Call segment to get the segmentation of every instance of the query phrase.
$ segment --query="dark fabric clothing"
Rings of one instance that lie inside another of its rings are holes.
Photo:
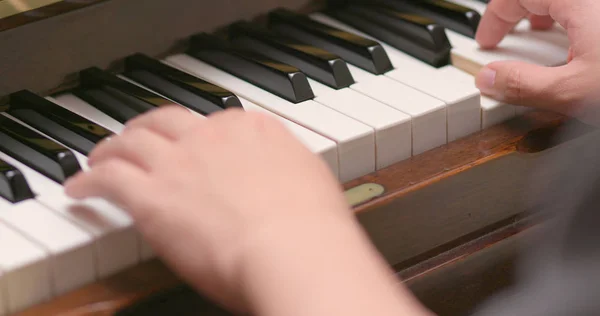
[[[522,316],[531,316],[600,315],[600,132],[594,132],[576,140],[574,145],[569,145],[546,156],[531,177],[531,198],[540,211],[552,216],[548,221],[523,248],[523,260],[520,267],[518,285],[495,297],[481,307],[474,315],[479,316],[497,316],[501,315]],[[543,176],[548,169],[543,168],[556,168],[557,172],[553,177]],[[576,133],[575,128],[571,127],[561,135],[567,139],[570,133]]]

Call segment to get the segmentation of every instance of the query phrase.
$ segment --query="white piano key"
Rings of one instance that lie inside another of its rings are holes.
[[[65,93],[54,97],[47,97],[47,99],[87,119],[108,129],[117,134],[121,133],[125,127],[124,125],[98,110],[91,105],[77,97],[69,93]],[[146,261],[153,258],[155,256],[148,244],[144,241],[142,235],[138,236],[139,242],[139,257],[141,261]],[[87,163],[87,157],[77,152],[71,148],[79,162],[83,170],[89,170],[89,167]],[[17,121],[30,128],[32,127],[18,120]],[[35,130],[47,137],[52,138],[37,130]]]
[[[314,153],[320,155],[321,157],[327,164],[334,175],[339,178],[338,153],[336,143],[306,128],[273,113],[241,97],[238,97],[246,111],[256,111],[270,115],[280,120],[297,138],[300,141],[310,150]]]
[[[19,312],[27,308],[44,302],[48,300],[52,297],[51,292],[48,262],[48,256],[43,250],[9,227],[0,222],[0,315],[8,315]]]
[[[430,66],[388,45],[382,41],[375,39],[384,47],[395,69],[387,73],[386,76],[432,96],[445,102],[447,106],[447,133],[449,142],[474,133],[480,130],[481,124],[481,106],[480,91],[475,87],[474,78],[450,65],[444,67],[436,68]],[[322,13],[314,13],[309,16],[322,23],[365,37],[373,39],[374,38]]]
[[[243,98],[238,96],[243,107],[246,111],[250,110],[259,111],[263,113],[271,114],[282,122],[298,137],[301,142],[315,153],[320,154],[337,177],[339,176],[339,172],[337,164],[337,149],[335,143],[307,129],[269,111]],[[150,89],[135,81],[124,76],[120,75],[117,77],[137,85],[145,89],[168,99],[167,97],[155,91]],[[199,116],[203,117],[202,115],[190,110],[190,112]]]
[[[251,84],[192,57],[184,54],[170,56],[166,59],[165,63],[222,87],[272,112],[322,135],[336,142],[338,147],[339,174],[342,182],[348,181],[375,171],[375,143],[374,130],[368,126],[329,108],[311,100],[296,104],[289,102]]]
[[[46,251],[50,256],[50,272],[52,283],[52,294],[56,296],[63,294],[92,282],[96,279],[93,244],[91,236],[33,199],[14,204],[0,198],[0,221],[14,229]]]
[[[326,162],[334,174],[338,176],[337,148],[334,142],[282,117],[276,115],[260,107],[245,99],[239,97],[245,110],[259,110],[273,115],[283,122],[292,132],[296,136],[311,150],[322,157]],[[118,134],[122,132],[124,128],[123,124],[113,119],[96,109],[90,104],[71,94],[67,93],[48,99],[72,111]],[[142,258],[147,258],[149,252],[142,250]],[[204,117],[192,111],[199,117]]]
[[[482,129],[485,129],[508,120],[516,116],[516,110],[515,106],[511,105],[505,104],[496,100],[486,97],[482,97]]]
[[[133,250],[131,240],[133,230],[131,221],[124,211],[104,201],[97,200],[90,202],[89,204],[99,208],[94,211],[102,210],[104,216],[112,216],[112,221],[120,221],[121,229],[126,228],[129,230],[125,232],[113,232],[112,234],[120,235],[120,237],[114,236],[109,238],[122,239],[127,242],[120,246],[124,249],[115,248],[114,252],[119,251],[124,254],[125,254],[127,250]],[[2,114],[8,117],[58,143],[70,149],[74,154],[80,165],[84,171],[88,171],[90,169],[87,162],[87,157],[83,154],[78,152],[67,145],[55,139],[23,122],[7,114]],[[127,261],[139,259],[132,259],[132,255],[126,255],[121,257],[126,258],[125,262],[104,263],[104,260],[100,265],[100,276],[105,277],[131,265],[132,264]],[[96,234],[107,233],[108,231],[102,232],[96,228]],[[118,267],[119,264],[125,264],[121,267]],[[138,236],[137,239],[142,238]]]
[[[540,65],[553,66],[558,66],[566,63],[568,54],[569,42],[568,38],[558,25],[549,30],[531,30],[529,21],[524,19],[502,40],[497,49],[489,50],[482,50],[474,39],[465,36],[451,30],[447,29],[447,35],[453,46],[452,53],[468,60],[480,66],[483,66],[492,62],[506,60],[517,60]],[[447,0],[471,8],[477,11],[482,15],[486,11],[487,4],[478,1],[468,0]]]
[[[315,101],[346,115],[371,127],[375,130],[376,154],[376,169],[379,170],[387,167],[397,162],[410,158],[412,154],[412,138],[411,117],[406,114],[376,100],[354,90],[347,88],[337,90],[310,79],[308,80],[315,94]]]
[[[442,101],[386,76],[377,76],[352,65],[348,66],[356,82],[350,88],[372,98],[384,103],[409,115],[412,120],[412,154],[417,155],[434,148],[438,147],[447,143],[447,119],[446,104]]]
[[[329,166],[336,177],[338,176],[337,146],[334,142],[288,120],[274,114],[262,108],[243,98],[239,97],[244,109],[250,111],[260,111],[275,116],[287,126],[295,136],[307,146],[311,150],[322,157]],[[90,104],[71,94],[67,93],[48,99],[55,103],[60,105],[118,134],[123,131],[124,125],[99,111]],[[155,257],[155,253],[149,244],[140,237],[140,252],[141,260],[146,261]],[[126,78],[123,78],[135,84],[139,84]],[[78,155],[78,160],[82,162],[82,157]],[[82,165],[87,168],[86,163]],[[198,117],[203,117],[199,113]]]
[[[33,192],[37,194],[36,199],[41,203],[89,233],[94,237],[94,248],[96,255],[96,267],[97,277],[104,278],[138,263],[140,258],[138,233],[134,230],[131,217],[123,211],[103,200],[97,199],[90,199],[83,201],[75,201],[65,195],[63,187],[8,155],[0,152],[0,157],[20,170],[28,181]]]
[[[66,93],[52,97],[47,97],[47,99],[69,110],[74,113],[79,115],[117,134],[122,132],[124,128],[124,125],[81,99],[70,93]]]

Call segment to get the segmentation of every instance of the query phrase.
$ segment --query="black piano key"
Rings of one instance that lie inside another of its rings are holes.
[[[272,11],[269,15],[269,28],[279,33],[284,35],[323,49],[338,55],[348,62],[358,67],[375,74],[383,74],[393,69],[392,64],[384,48],[377,42],[327,25],[314,20],[307,16],[295,13],[286,9],[279,9]]]
[[[402,11],[414,13],[433,19],[439,24],[447,28],[469,37],[474,38],[481,18],[480,14],[476,10],[454,3],[442,0],[377,0],[382,2],[395,8]]]
[[[147,111],[153,108],[144,109],[144,110],[133,109],[123,101],[116,98],[104,91],[99,89],[74,89],[72,93],[109,116],[123,124],[137,116]]]
[[[105,138],[110,137],[113,133],[101,126],[63,108],[56,104],[27,90],[23,90],[10,95],[9,108],[8,113],[18,119],[45,134],[84,154],[89,154],[98,143]]]
[[[201,114],[206,115],[229,108],[242,108],[242,104],[236,95],[227,90],[165,64],[157,60],[142,54],[136,54],[125,58],[125,75],[139,83]]]
[[[348,87],[355,83],[346,62],[338,56],[327,51],[265,29],[248,22],[239,22],[229,26],[229,31],[232,43],[247,50],[252,50],[255,52],[298,68],[310,77],[327,85],[335,89],[340,89]]]
[[[65,147],[26,127],[4,116],[0,116],[0,151],[1,151],[51,179],[61,184],[81,170],[81,168],[73,152]]]
[[[17,203],[35,197],[22,173],[16,168],[4,161],[0,159],[0,196],[13,203]]]
[[[298,103],[315,98],[314,94],[310,86],[305,74],[295,67],[285,64],[246,50],[242,50],[232,47],[228,42],[214,36],[203,33],[192,37],[188,54],[234,75],[285,99],[293,103]]]
[[[438,25],[431,19],[416,15],[401,12],[388,7],[352,4],[327,11],[329,15],[374,37],[379,39],[400,50],[435,67],[440,67],[450,64],[451,45],[446,35],[444,28]]]
[[[136,85],[98,68],[93,67],[80,72],[80,87],[74,90],[73,94],[84,100],[121,123],[125,123],[131,119],[139,115],[156,108],[162,106],[175,104],[176,103]]]

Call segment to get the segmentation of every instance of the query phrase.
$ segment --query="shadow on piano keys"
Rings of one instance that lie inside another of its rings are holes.
[[[81,168],[86,168],[86,155],[99,139],[120,131],[129,119],[155,107],[176,101],[202,116],[232,106],[275,114],[308,146],[326,160],[343,185],[358,218],[380,252],[423,301],[443,314],[463,312],[506,284],[512,262],[514,240],[531,224],[519,226],[531,206],[528,197],[523,195],[529,170],[543,157],[555,151],[570,150],[579,145],[576,139],[560,144],[552,143],[554,133],[568,120],[556,114],[530,111],[482,97],[474,86],[473,75],[483,65],[494,60],[515,59],[549,65],[565,63],[568,45],[564,31],[558,27],[548,32],[529,32],[526,21],[519,25],[497,51],[480,51],[472,39],[477,20],[470,18],[485,10],[485,3],[472,0],[451,0],[469,8],[455,7],[442,14],[427,8],[390,0],[383,1],[386,7],[359,3],[328,7],[319,1],[223,1],[209,5],[201,1],[143,1],[93,0],[85,2],[60,1],[0,19],[0,45],[11,48],[0,52],[0,107],[11,120],[40,131],[15,147],[0,144],[0,158],[21,172],[36,195],[2,189],[0,198],[0,226],[27,249],[13,260],[0,258],[0,284],[12,291],[11,300],[0,296],[0,315],[25,310],[21,315],[45,315],[68,311],[91,316],[96,308],[115,311],[156,290],[176,285],[178,281],[155,260],[150,248],[142,242],[125,214],[111,206],[85,205],[99,223],[72,212],[74,204],[59,193],[61,182],[73,171],[57,160],[41,166],[10,150],[27,147],[36,155],[35,140],[52,138],[72,154]],[[39,222],[26,223],[26,207],[32,207],[68,237],[51,239],[39,230]],[[69,265],[53,268],[48,276],[41,270],[57,257],[71,264],[86,263],[78,275],[66,280]],[[15,285],[23,275],[52,279],[55,285],[40,286],[33,295],[22,294],[33,284]],[[448,298],[455,283],[471,284],[471,292],[461,294],[474,300],[452,306]],[[480,276],[498,268],[497,278],[488,279],[442,271],[467,271],[478,267]],[[20,129],[7,123],[0,130],[3,140]],[[252,24],[231,23],[256,18]],[[39,265],[24,266],[30,258]],[[228,36],[235,48],[222,41]],[[283,6],[290,10],[272,11]]]

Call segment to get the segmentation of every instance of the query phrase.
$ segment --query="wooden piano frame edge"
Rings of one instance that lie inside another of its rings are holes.
[[[443,316],[452,311],[454,315],[463,315],[491,296],[515,283],[514,274],[519,251],[525,239],[539,226],[539,220],[532,215],[507,221],[492,228],[487,229],[463,244],[450,248],[436,256],[410,266],[396,269],[398,278],[431,310]],[[160,299],[160,295],[187,286],[163,264],[157,260],[153,260],[122,272],[110,278],[65,295],[50,303],[43,304],[13,316],[37,316],[42,315],[65,316],[114,316],[116,312],[145,300]],[[206,306],[205,316],[222,316],[226,314],[223,309],[199,294],[198,299],[203,301],[200,305]],[[469,286],[463,287],[457,285],[466,279]]]

